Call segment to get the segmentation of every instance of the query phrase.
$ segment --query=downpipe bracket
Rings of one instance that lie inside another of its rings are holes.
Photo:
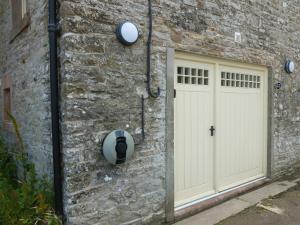
[[[57,32],[61,29],[59,29],[59,25],[57,24],[48,24],[48,32]]]

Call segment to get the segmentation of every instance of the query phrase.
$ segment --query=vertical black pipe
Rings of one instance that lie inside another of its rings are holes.
[[[144,104],[145,100],[143,94],[141,98],[142,108],[141,118],[142,122],[142,139],[145,140],[145,102]]]
[[[55,205],[55,210],[58,215],[63,216],[63,205],[62,182],[61,158],[60,139],[59,100],[58,75],[57,43],[57,0],[49,0],[49,22],[48,27],[49,37],[50,59],[50,68],[51,102],[51,108],[52,130],[53,159],[54,181]]]

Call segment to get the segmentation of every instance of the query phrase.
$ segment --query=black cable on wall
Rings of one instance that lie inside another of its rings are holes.
[[[152,50],[151,52],[152,46],[152,41],[153,23],[152,4],[151,0],[148,0],[149,16],[149,31],[147,45],[147,91],[150,97],[154,98],[158,98],[160,95],[160,89],[158,86],[156,94],[153,92],[151,88],[151,58]]]

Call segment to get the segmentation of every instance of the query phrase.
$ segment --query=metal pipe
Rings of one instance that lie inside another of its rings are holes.
[[[58,76],[58,69],[57,46],[57,30],[58,32],[57,23],[57,0],[49,0],[49,22],[48,26],[49,38],[50,60],[50,78],[51,100],[51,109],[52,131],[53,159],[54,182],[55,204],[55,211],[59,216],[63,216],[63,204],[62,181],[62,171],[61,167],[62,163],[61,157],[60,136],[60,128],[59,99]]]
[[[142,139],[145,140],[145,100],[143,94],[141,98],[142,108],[141,118],[142,122]]]

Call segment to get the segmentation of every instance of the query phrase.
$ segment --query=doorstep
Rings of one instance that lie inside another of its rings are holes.
[[[261,188],[251,192],[245,194],[225,202],[221,204],[186,219],[175,223],[175,225],[214,225],[225,219],[234,215],[244,210],[245,209],[257,204],[263,200],[270,197],[275,196],[286,191],[291,188],[297,185],[297,180],[292,181],[278,181],[267,185]]]

